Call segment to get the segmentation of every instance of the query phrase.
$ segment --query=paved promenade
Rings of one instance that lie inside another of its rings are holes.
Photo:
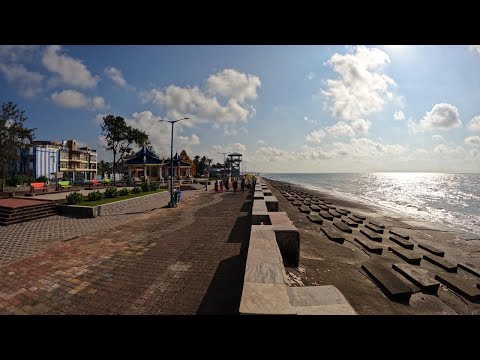
[[[206,313],[237,314],[242,289],[245,264],[245,253],[250,227],[248,212],[251,206],[246,194],[218,193],[200,191],[184,191],[183,203],[176,209],[163,208],[132,214],[84,219],[74,219],[59,217],[36,220],[37,224],[24,225],[27,229],[22,236],[15,231],[5,238],[5,231],[11,226],[0,229],[1,248],[4,263],[8,262],[8,256],[20,258],[0,268],[0,313],[7,314],[201,314]],[[43,229],[41,221],[50,224],[71,220],[72,230],[55,234]],[[66,241],[57,241],[71,235],[79,237]],[[33,240],[40,237],[45,241]]]

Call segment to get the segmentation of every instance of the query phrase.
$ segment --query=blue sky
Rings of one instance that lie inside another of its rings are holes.
[[[381,45],[335,46],[85,46],[50,46],[0,46],[0,102],[13,101],[26,111],[29,126],[38,128],[36,138],[40,140],[76,139],[99,150],[100,158],[110,161],[111,155],[102,149],[103,140],[100,135],[101,117],[110,114],[122,116],[132,125],[146,131],[158,153],[169,156],[170,126],[157,120],[190,117],[189,121],[179,122],[175,127],[175,150],[212,157],[215,162],[223,160],[222,152],[239,152],[243,154],[247,170],[270,172],[331,172],[410,171],[480,172],[480,46],[385,46]]]

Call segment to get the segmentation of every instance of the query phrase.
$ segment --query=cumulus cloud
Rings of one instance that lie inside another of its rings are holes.
[[[185,145],[196,145],[200,144],[200,140],[198,136],[195,134],[190,135],[192,136],[178,136],[177,138],[180,144]]]
[[[228,98],[232,98],[241,103],[248,99],[253,100],[257,98],[257,88],[261,86],[261,80],[256,76],[239,72],[233,69],[225,69],[217,74],[210,75],[206,82],[206,89],[208,94],[213,95],[219,95]]]
[[[256,91],[261,84],[259,78],[253,75],[240,73],[231,69],[227,69],[211,76],[207,80],[207,89],[203,90],[197,86],[191,87],[181,87],[174,85],[161,89],[154,89],[142,95],[144,102],[151,102],[165,109],[167,118],[174,119],[186,117],[191,119],[182,123],[186,126],[192,126],[197,123],[212,123],[212,125],[240,123],[246,123],[255,113],[255,109],[252,105],[248,105],[245,101],[255,99],[257,95]],[[221,98],[219,102],[217,95]]]
[[[462,126],[462,122],[459,115],[458,110],[455,106],[447,103],[441,103],[434,105],[431,111],[427,111],[425,115],[418,123],[411,120],[408,121],[408,126],[414,133],[426,131],[433,131],[438,130],[443,131],[451,129],[460,127]]]
[[[459,146],[455,148],[446,146],[445,144],[438,144],[433,150],[434,153],[441,156],[445,156],[458,157],[462,158],[465,157],[466,153],[465,149],[463,147]]]
[[[465,143],[471,146],[480,147],[480,137],[478,136],[472,136],[464,139]]]
[[[352,121],[352,125],[347,124],[341,121],[330,127],[324,129],[331,135],[336,137],[347,136],[352,137],[358,135],[366,135],[372,123],[368,120],[361,119],[357,119]]]
[[[469,123],[468,128],[471,131],[480,131],[480,115],[478,115],[471,119]]]
[[[440,135],[433,135],[432,138],[435,142],[444,142],[444,138]]]
[[[89,97],[82,93],[75,90],[64,90],[60,92],[54,92],[51,96],[52,101],[56,104],[63,107],[72,108],[84,108],[90,110],[101,110],[109,107],[105,103],[104,98],[100,97]]]
[[[470,153],[472,157],[477,157],[479,155],[480,151],[477,149],[472,149],[471,148]]]
[[[473,51],[471,52],[478,54],[476,55],[480,55],[480,45],[470,45],[469,47],[470,51]]]
[[[224,134],[228,136],[235,136],[239,134],[247,135],[248,133],[248,129],[244,126],[240,126],[240,127],[234,124],[226,124],[223,126],[224,132]],[[214,127],[217,128],[219,124],[215,124]]]
[[[246,146],[240,143],[235,143],[231,145],[231,148],[233,152],[245,152],[246,150]]]
[[[258,147],[259,144],[260,145],[265,144],[265,141],[261,139],[259,139],[259,141],[258,139],[256,143]]]
[[[296,156],[300,159],[311,160],[326,159],[330,159],[333,155],[323,150],[322,148],[318,147],[311,147],[306,145],[302,147],[302,151]]]
[[[394,114],[394,120],[399,121],[405,120],[405,114],[400,110],[401,111],[396,111]]]
[[[104,71],[105,75],[116,85],[122,88],[129,89],[127,88],[132,88],[132,86],[128,84],[123,75],[122,71],[112,66],[108,67],[106,67]]]
[[[326,88],[320,92],[327,98],[328,107],[332,115],[340,119],[349,120],[362,117],[371,113],[381,111],[386,101],[396,99],[390,89],[391,87],[396,85],[395,81],[387,75],[383,73],[383,68],[390,63],[390,59],[386,53],[379,49],[375,48],[368,48],[364,46],[356,46],[350,53],[343,55],[336,53],[326,62],[340,77],[339,79],[328,79],[326,82]]]
[[[40,47],[39,45],[0,45],[0,58],[10,61],[15,62],[26,60],[30,60],[32,55],[34,51]]]
[[[312,72],[308,73],[306,76],[305,74],[305,79],[308,80],[313,80],[316,76],[314,72]]]
[[[379,142],[376,142],[370,139],[365,138],[361,138],[357,139],[353,138],[355,139],[351,139],[350,143],[345,143],[335,142],[333,145],[334,153],[341,156],[349,155],[355,158],[360,157],[369,157],[373,158],[377,157],[398,155],[406,153],[407,149],[404,146],[395,144],[391,145],[385,145]]]
[[[18,88],[21,94],[26,97],[32,97],[36,95],[42,91],[41,85],[44,78],[42,74],[35,72],[30,71],[26,69],[23,65],[19,64],[4,64],[0,63],[0,73],[4,76],[8,83],[15,84]]]
[[[352,127],[355,134],[360,135],[366,135],[368,132],[371,126],[371,122],[368,120],[361,119],[357,119],[352,121]]]
[[[260,160],[265,161],[274,162],[279,161],[283,161],[294,160],[295,156],[291,153],[285,150],[280,149],[273,147],[261,147],[256,150],[256,155]]]
[[[320,143],[322,140],[326,135],[325,131],[321,129],[314,131],[309,134],[306,136],[306,140],[310,142]]]
[[[69,85],[76,86],[82,88],[91,88],[95,87],[100,79],[98,76],[93,76],[87,68],[81,61],[67,55],[61,53],[61,46],[53,45],[47,47],[43,55],[42,62],[45,67],[50,71],[60,76],[61,81]]]

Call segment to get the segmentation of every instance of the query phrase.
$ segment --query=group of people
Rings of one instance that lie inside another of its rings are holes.
[[[230,183],[232,187],[235,194],[237,192],[238,184],[239,180],[236,178],[228,178],[224,180],[216,180],[214,186],[215,192],[221,192],[225,191],[229,191],[230,187]],[[243,195],[246,185],[246,180],[244,176],[240,177],[240,187]]]

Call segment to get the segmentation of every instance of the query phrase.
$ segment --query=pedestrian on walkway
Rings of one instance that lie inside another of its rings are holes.
[[[243,176],[241,182],[241,187],[242,193],[243,195],[245,188],[246,184],[245,183],[245,179]]]
[[[219,187],[218,180],[216,180],[215,183],[214,188],[216,193],[217,191],[218,193]]]
[[[228,177],[225,181],[225,190],[228,191],[229,191],[229,179]]]
[[[238,183],[236,179],[234,179],[233,182],[232,186],[233,186],[234,192],[235,194],[238,186]]]
[[[223,181],[220,181],[220,192],[223,192],[224,188]]]
[[[178,193],[177,188],[174,188],[173,197],[173,203],[174,207],[177,207],[178,197]]]

